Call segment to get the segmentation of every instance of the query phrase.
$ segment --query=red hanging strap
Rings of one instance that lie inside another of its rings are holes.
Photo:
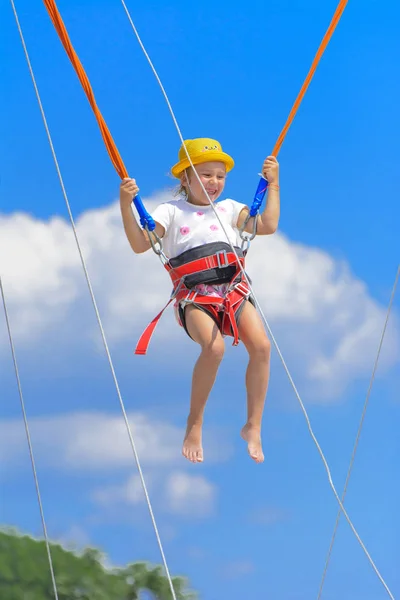
[[[140,355],[146,355],[148,347],[155,329],[162,315],[166,309],[170,304],[174,298],[171,298],[169,301],[156,317],[150,323],[142,334],[138,342],[135,350],[135,354]]]

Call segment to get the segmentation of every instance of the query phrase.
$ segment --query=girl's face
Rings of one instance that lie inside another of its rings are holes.
[[[221,194],[224,188],[226,179],[226,168],[223,162],[207,162],[196,166],[195,169],[210,199],[214,202]],[[197,178],[193,173],[191,168],[187,170],[187,175],[183,174],[181,181],[188,193],[188,200],[196,204],[207,205],[209,202]]]

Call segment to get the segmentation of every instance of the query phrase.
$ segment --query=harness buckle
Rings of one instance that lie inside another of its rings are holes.
[[[187,295],[185,299],[186,302],[194,303],[194,301],[198,293],[197,291],[191,290]]]
[[[242,282],[238,282],[234,287],[233,289],[237,290],[239,293],[246,297],[250,296],[251,293],[247,286],[245,286]]]
[[[217,253],[216,252],[217,263],[219,268],[226,266],[228,266],[229,263],[228,262],[227,254],[226,250],[223,250]],[[222,260],[223,257],[223,262]]]

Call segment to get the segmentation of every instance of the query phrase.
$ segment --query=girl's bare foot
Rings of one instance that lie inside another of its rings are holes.
[[[183,456],[193,463],[203,462],[202,434],[202,424],[188,424],[184,440],[182,451]]]
[[[261,433],[259,428],[248,423],[241,429],[241,437],[247,442],[248,446],[248,452],[251,458],[257,463],[262,463],[264,460],[264,456],[262,448],[261,439]]]

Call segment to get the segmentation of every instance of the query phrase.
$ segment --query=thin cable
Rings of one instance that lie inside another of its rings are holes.
[[[377,353],[372,372],[362,413],[350,462],[341,499],[342,504],[344,503],[352,471],[366,413],[377,369],[381,351],[396,291],[400,273],[400,264],[397,269],[397,270],[387,310],[384,324],[379,344]],[[321,598],[322,593],[333,548],[341,515],[341,511],[339,508],[337,515],[333,533],[327,555],[319,589],[317,600]]]
[[[298,94],[286,121],[280,133],[271,154],[277,156],[289,129],[294,119],[307,90],[315,73],[316,69],[329,42],[336,28],[347,5],[348,0],[340,0],[327,30],[321,42],[305,80]],[[139,43],[160,86],[176,127],[177,123],[173,111],[162,83],[143,44],[124,0],[120,0],[122,4],[132,28]]]
[[[106,353],[119,401],[131,445],[145,496],[148,508],[169,583],[173,600],[177,600],[158,529],[139,459],[123,401],[104,330],[85,262],[76,229],[71,209],[61,173],[41,99],[22,31],[15,5],[14,0],[10,0],[24,51],[42,117],[58,176],[67,208],[79,254],[97,319]]]
[[[15,372],[19,394],[21,407],[24,423],[29,452],[31,464],[35,485],[42,525],[49,565],[55,600],[58,600],[58,594],[49,540],[44,512],[36,466],[26,410],[19,373],[18,365],[12,336],[4,290],[1,275],[0,277],[0,288],[4,310],[5,317],[8,334]]]
[[[88,91],[87,87],[89,83],[86,76],[82,79],[83,66],[79,63],[78,65],[76,53],[72,52],[72,45],[69,39],[56,6],[54,0],[44,0],[47,7],[65,48],[75,68],[98,120],[99,114],[97,108],[94,104],[94,97]],[[276,342],[259,304],[249,282],[249,288],[253,295],[257,306],[277,349],[289,378],[295,391],[308,423],[309,429],[324,462],[328,475],[331,486],[339,503],[341,502],[333,485],[328,466],[312,430],[307,414],[299,396],[289,372],[285,364]],[[126,5],[122,0],[122,3],[137,37],[159,83],[166,99],[182,142],[183,144],[183,139],[169,102],[157,73],[154,68],[140,39],[127,9]],[[213,208],[215,216],[220,223],[225,234],[227,233],[202,183],[194,169],[197,178],[210,204]],[[371,562],[371,560],[362,542],[354,528],[343,506],[342,508],[344,513],[358,539]],[[246,275],[239,262],[235,249],[231,246],[244,277],[247,279]],[[99,124],[104,138],[104,120],[100,120]],[[192,167],[194,166],[184,145],[186,154]],[[113,156],[110,153],[110,157],[117,169]],[[337,19],[331,33],[339,20]],[[106,134],[110,135],[107,129]],[[371,564],[376,568],[372,562]]]
[[[233,245],[230,241],[226,230],[194,166],[184,143],[184,139],[167,94],[159,76],[146,50],[134,23],[124,0],[120,0],[139,44],[142,49],[149,64],[158,82],[165,99],[186,155],[195,175],[213,210],[227,238],[227,240],[237,260],[238,265],[247,282],[256,305],[271,337],[293,389],[307,423],[308,430],[316,446],[325,467],[328,477],[329,484],[342,511],[356,538],[368,559],[377,576],[386,590],[391,600],[395,599],[375,564],[366,547],[360,537],[341,501],[333,482],[330,470],[324,454],[312,429],[309,417],[278,345],[245,272],[240,262],[236,251]]]

